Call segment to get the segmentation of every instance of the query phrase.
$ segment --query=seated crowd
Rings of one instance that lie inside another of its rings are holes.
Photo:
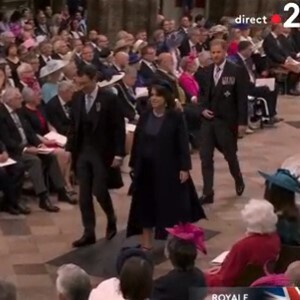
[[[194,21],[189,17],[182,17],[178,28],[171,20],[161,19],[156,30],[150,38],[143,28],[133,34],[122,30],[117,34],[115,47],[111,48],[111,43],[106,36],[94,30],[87,32],[85,19],[81,11],[71,17],[65,9],[62,14],[53,15],[49,7],[44,11],[38,11],[34,19],[28,8],[21,12],[16,11],[10,18],[2,17],[0,29],[1,56],[0,69],[0,163],[4,165],[11,157],[16,163],[0,168],[1,210],[14,215],[31,213],[30,209],[23,199],[23,182],[29,178],[40,208],[55,214],[59,209],[50,199],[51,192],[57,194],[58,201],[73,205],[77,204],[75,188],[76,179],[72,171],[72,156],[57,140],[49,138],[49,133],[57,133],[63,136],[68,136],[73,94],[80,88],[76,81],[77,70],[87,65],[94,65],[99,72],[99,86],[117,94],[126,122],[135,124],[148,104],[148,88],[154,80],[166,81],[175,95],[177,108],[183,111],[186,119],[192,148],[199,149],[198,135],[201,124],[199,105],[207,83],[206,67],[210,64],[209,44],[214,39],[225,39],[228,43],[228,59],[234,61],[246,74],[248,94],[256,99],[254,103],[249,100],[249,124],[248,133],[252,133],[258,120],[266,125],[272,126],[282,120],[277,113],[277,99],[280,90],[291,95],[299,95],[300,51],[299,29],[291,32],[279,24],[271,24],[264,28],[250,28],[243,24],[230,24],[212,26],[199,15]],[[173,270],[161,277],[153,279],[154,263],[143,250],[129,249],[121,251],[117,264],[118,277],[108,279],[93,289],[89,277],[85,271],[74,265],[65,265],[58,270],[57,289],[60,300],[126,299],[131,300],[181,300],[190,299],[192,293],[203,300],[214,286],[241,286],[241,279],[250,265],[259,268],[259,275],[246,285],[263,285],[276,270],[267,270],[268,265],[276,265],[284,246],[300,246],[300,216],[294,197],[300,190],[297,171],[298,159],[292,158],[285,162],[274,175],[260,173],[266,180],[265,200],[251,200],[242,211],[242,218],[246,225],[246,235],[234,244],[220,267],[201,271],[196,265],[198,251],[206,253],[202,230],[192,225],[180,225],[167,229],[170,236],[166,246],[166,254],[173,266]],[[288,266],[290,262],[285,265],[286,272],[278,276],[275,286],[296,285],[300,283],[300,261]],[[16,289],[10,284],[0,280],[0,298],[4,300],[16,300]],[[257,79],[272,79],[276,81],[273,87],[268,85],[257,86]],[[286,76],[283,89],[278,74]],[[254,282],[261,277],[261,281]]]

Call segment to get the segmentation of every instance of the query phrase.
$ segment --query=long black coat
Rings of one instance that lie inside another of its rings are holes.
[[[179,175],[180,171],[190,171],[192,167],[189,149],[188,134],[184,118],[182,113],[174,110],[167,112],[159,133],[155,142],[154,161],[153,169],[155,177],[151,180],[154,184],[156,209],[155,211],[156,229],[156,238],[161,239],[165,239],[167,235],[164,228],[173,226],[182,222],[196,222],[201,219],[205,218],[205,214],[199,202],[195,188],[191,178],[186,182],[181,185]],[[145,182],[143,174],[145,171],[142,160],[143,147],[145,146],[146,130],[147,121],[152,111],[147,111],[140,119],[136,128],[131,155],[130,166],[134,170],[133,189],[133,194],[127,229],[127,236],[137,235],[141,233],[142,229],[139,222],[144,203],[143,200],[148,196],[144,194],[149,188],[149,182]]]

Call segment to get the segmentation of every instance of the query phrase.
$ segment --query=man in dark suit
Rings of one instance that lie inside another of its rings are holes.
[[[276,117],[276,112],[277,100],[278,92],[276,88],[271,92],[268,87],[255,87],[256,76],[257,78],[255,66],[251,56],[253,52],[253,47],[251,41],[241,41],[238,46],[238,53],[234,57],[234,62],[241,67],[247,79],[248,87],[247,91],[249,95],[256,97],[260,97],[264,98],[267,102],[268,106],[269,114],[264,116],[270,117],[270,121],[268,123],[271,125],[280,121],[280,119]]]
[[[125,153],[125,123],[121,108],[118,103],[117,97],[109,91],[100,89],[97,85],[97,69],[93,66],[85,66],[77,71],[77,82],[82,91],[75,94],[72,101],[71,118],[71,126],[68,138],[67,150],[71,152],[73,157],[73,162],[76,166],[80,189],[80,194],[79,199],[84,231],[83,236],[78,240],[73,243],[73,247],[80,247],[95,243],[96,239],[95,232],[95,215],[93,203],[93,195],[95,195],[107,217],[106,239],[111,240],[115,235],[117,231],[116,224],[116,218],[111,198],[108,189],[108,173],[110,167],[116,168],[120,166]]]
[[[156,70],[157,70],[157,66],[155,62],[156,56],[156,49],[150,45],[149,45],[141,49],[141,51],[142,59],[140,65],[139,74],[142,78],[146,85],[149,85],[154,78]]]
[[[52,44],[47,41],[43,41],[39,46],[40,53],[39,58],[39,69],[40,69],[45,66],[46,66],[47,62],[52,59],[51,54],[52,56]]]
[[[204,185],[203,190],[203,195],[200,200],[203,204],[212,203],[214,199],[213,182],[214,173],[213,158],[215,148],[220,149],[228,163],[231,174],[235,181],[236,191],[237,195],[242,195],[245,187],[237,156],[237,143],[238,133],[241,135],[245,133],[248,119],[247,112],[247,80],[241,68],[230,62],[226,61],[227,45],[225,41],[217,39],[211,42],[211,56],[213,64],[208,67],[208,74],[207,78],[208,84],[200,103],[202,115],[201,138],[200,156],[201,160],[203,181]]]
[[[18,89],[14,88],[8,88],[3,96],[3,104],[0,105],[0,136],[10,157],[17,161],[20,161],[25,167],[26,172],[27,170],[36,194],[39,198],[39,207],[49,212],[58,212],[59,208],[53,205],[50,200],[49,197],[48,189],[45,183],[44,175],[46,170],[48,176],[57,192],[59,201],[69,203],[73,202],[68,196],[64,187],[64,181],[55,156],[51,154],[38,155],[44,146],[41,142],[28,123],[24,119],[18,110],[22,107],[22,97]]]
[[[184,40],[182,44],[179,48],[181,57],[189,56],[191,53],[195,55],[196,55],[202,51],[202,47],[200,43],[199,44],[201,37],[201,32],[199,28],[195,27],[188,29],[188,35],[186,39]]]
[[[13,215],[26,214],[30,214],[30,209],[24,205],[20,202],[20,198],[22,190],[22,186],[24,177],[24,169],[21,163],[18,163],[4,167],[0,167],[0,190],[3,191],[4,197],[4,201],[2,205],[1,210],[9,213]],[[0,164],[5,163],[10,158],[7,152],[4,144],[0,141]]]
[[[61,81],[58,86],[58,95],[52,98],[46,105],[46,111],[49,123],[55,128],[58,133],[62,135],[67,136],[70,126],[70,116],[71,102],[74,90],[74,84],[69,81]]]
[[[123,112],[124,118],[126,118],[131,122],[135,123],[138,119],[137,102],[136,95],[134,89],[134,85],[137,79],[137,73],[136,68],[132,67],[127,67],[124,72],[124,76],[120,82],[116,85],[116,87],[118,91],[118,96],[121,107]]]
[[[263,48],[265,52],[271,66],[281,66],[285,64],[287,60],[293,53],[290,52],[289,49],[284,47],[281,36],[283,33],[283,24],[282,23],[278,24],[273,24],[271,33],[268,34],[263,43]],[[295,88],[299,80],[299,75],[292,72],[290,72],[288,76],[288,91],[290,95],[299,95]]]

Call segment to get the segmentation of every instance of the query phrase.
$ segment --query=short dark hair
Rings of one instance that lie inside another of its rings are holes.
[[[238,51],[240,52],[246,49],[252,45],[253,44],[249,41],[241,41],[240,43],[239,41],[238,47]]]
[[[120,276],[120,287],[122,294],[125,299],[136,300],[142,300],[150,298],[152,292],[153,284],[153,268],[149,262],[139,257],[130,257],[124,264],[121,271]]]
[[[197,255],[197,249],[194,243],[190,241],[188,241],[174,237],[172,237],[168,242],[167,247],[168,253],[169,251],[169,256],[170,260],[174,267],[178,269],[183,271],[187,271],[193,268],[194,268]]]
[[[167,109],[171,109],[175,108],[176,104],[175,102],[174,91],[172,90],[172,86],[167,82],[153,82],[151,86],[150,87],[150,91],[154,89],[156,91],[157,95],[163,97],[165,100]]]
[[[224,39],[215,39],[211,41],[210,44],[210,49],[214,46],[218,45],[220,46],[225,50],[227,50],[228,44]]]
[[[141,49],[141,55],[143,56],[147,54],[149,49],[153,49],[156,50],[156,47],[153,45],[150,44],[146,46]]]
[[[98,76],[98,72],[96,68],[92,65],[86,65],[79,68],[78,68],[77,72],[77,76],[81,77],[86,76],[90,79],[93,80]]]

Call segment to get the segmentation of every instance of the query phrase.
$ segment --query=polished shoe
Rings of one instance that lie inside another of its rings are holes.
[[[16,208],[20,213],[25,215],[29,215],[31,212],[30,208],[25,205],[21,203],[19,203],[16,207]]]
[[[245,189],[245,185],[244,182],[239,180],[240,181],[236,181],[235,185],[236,191],[237,196],[241,196],[243,193]]]
[[[45,199],[40,200],[39,205],[40,208],[47,211],[47,212],[51,212],[56,213],[60,211],[59,207],[56,206],[52,204],[52,203],[49,198]]]
[[[117,233],[117,230],[116,219],[112,219],[114,220],[108,222],[106,230],[106,233],[105,237],[107,241],[108,239],[108,241],[113,239]]]
[[[86,246],[91,245],[96,243],[96,239],[95,235],[90,235],[84,234],[80,239],[73,242],[72,246],[75,248],[83,247]]]
[[[20,213],[20,212],[16,207],[12,206],[6,206],[2,208],[1,211],[5,212],[12,215],[19,215]]]
[[[213,204],[214,202],[214,194],[209,194],[211,195],[202,195],[199,199],[200,203],[203,205],[209,204]]]
[[[79,202],[75,199],[70,198],[66,192],[62,192],[64,193],[60,193],[58,196],[58,201],[61,202],[67,203],[73,205],[75,205]]]

